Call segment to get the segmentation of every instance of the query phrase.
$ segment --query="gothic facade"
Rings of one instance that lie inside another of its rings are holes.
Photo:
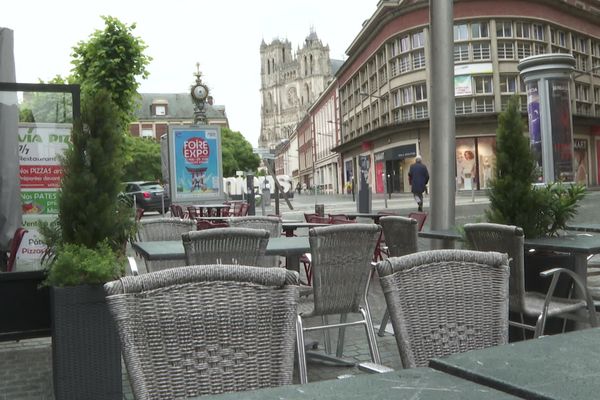
[[[302,48],[298,48],[294,54],[290,41],[275,39],[269,44],[262,42],[260,47],[261,65],[261,131],[259,139],[259,147],[273,148],[283,140],[288,138],[305,115],[309,107],[325,89],[333,79],[333,75],[343,62],[329,59],[329,47],[321,42],[316,33],[312,31],[306,38]]]

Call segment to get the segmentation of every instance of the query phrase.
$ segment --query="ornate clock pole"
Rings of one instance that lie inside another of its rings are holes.
[[[191,94],[192,100],[194,104],[194,125],[208,124],[207,123],[205,105],[206,100],[208,96],[209,91],[207,86],[202,82],[201,77],[202,75],[199,69],[199,63],[196,63],[197,70],[195,74],[196,80],[195,84],[191,88]]]

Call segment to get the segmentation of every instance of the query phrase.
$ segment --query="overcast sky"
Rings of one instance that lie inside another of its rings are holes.
[[[0,26],[14,30],[15,63],[18,82],[34,83],[41,79],[46,81],[58,74],[65,76],[70,72],[71,50],[79,41],[86,40],[94,30],[105,28],[100,16],[107,15],[112,16],[127,24],[137,23],[134,34],[142,39],[148,47],[145,53],[154,59],[149,66],[150,77],[141,82],[140,93],[186,93],[194,81],[195,63],[199,62],[204,81],[209,87],[216,103],[225,106],[231,128],[240,132],[256,147],[260,130],[260,44],[263,39],[268,43],[274,38],[289,39],[294,51],[301,45],[312,27],[324,44],[329,44],[331,58],[346,59],[345,51],[361,29],[362,22],[374,13],[378,0],[267,0],[263,1],[237,0],[173,0],[169,1],[109,0],[96,1],[38,0],[33,1],[19,0],[4,2],[0,13]]]

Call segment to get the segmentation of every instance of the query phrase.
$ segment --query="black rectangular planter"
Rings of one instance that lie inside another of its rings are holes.
[[[54,392],[57,399],[73,400],[122,399],[121,354],[118,333],[108,309],[102,285],[82,285],[73,287],[51,287],[53,372]]]
[[[0,329],[0,341],[17,340],[30,338],[50,336],[50,301],[49,288],[40,285],[45,278],[44,271],[27,271],[25,272],[6,272],[0,273]]]

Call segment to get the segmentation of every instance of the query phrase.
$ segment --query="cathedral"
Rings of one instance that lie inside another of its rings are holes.
[[[273,148],[294,131],[295,127],[306,115],[308,109],[332,80],[335,73],[344,62],[340,60],[330,60],[328,46],[323,44],[315,32],[311,31],[306,38],[302,48],[298,48],[294,55],[290,42],[286,40],[274,39],[269,45],[262,41],[260,49],[261,61],[261,131],[259,139],[259,147]]]

